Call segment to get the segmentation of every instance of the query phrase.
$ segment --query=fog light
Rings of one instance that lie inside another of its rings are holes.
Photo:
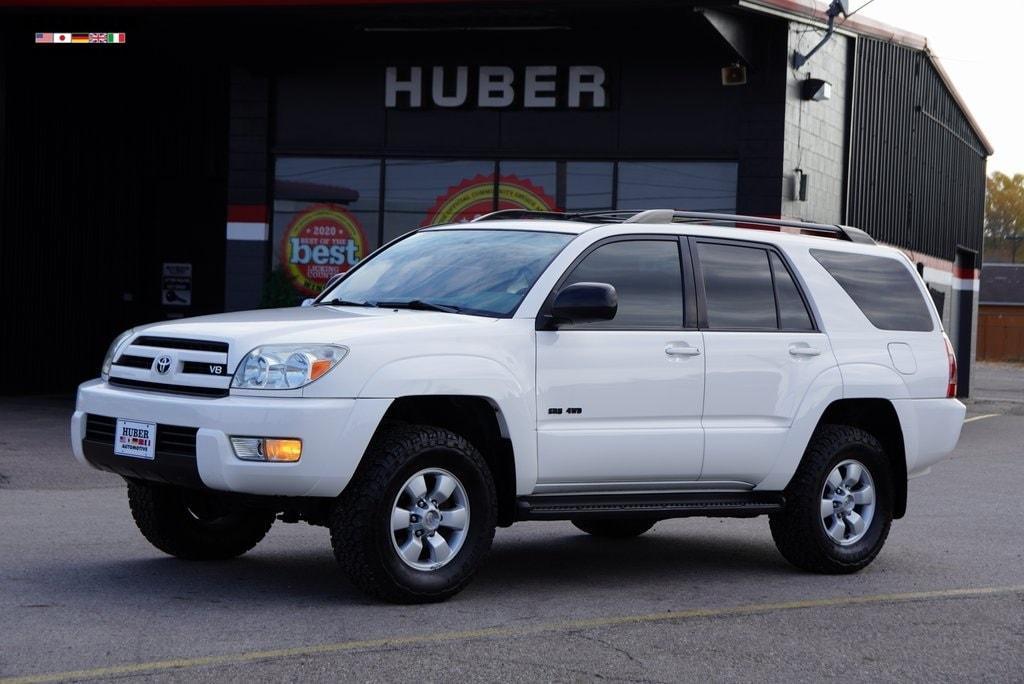
[[[231,442],[237,458],[250,461],[291,462],[300,461],[302,444],[300,439],[261,438],[253,437],[231,437]]]

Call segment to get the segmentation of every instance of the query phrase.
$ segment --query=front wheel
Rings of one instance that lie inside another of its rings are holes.
[[[170,555],[189,560],[224,560],[244,554],[261,541],[267,533],[275,520],[275,513],[243,507],[227,495],[174,487],[139,481],[128,481],[128,499],[133,518],[145,538],[156,548]]]
[[[770,528],[778,549],[787,560],[799,568],[824,574],[839,574],[856,572],[870,564],[880,551],[887,537],[892,521],[892,493],[891,470],[882,447],[876,438],[862,430],[850,426],[824,425],[812,437],[801,466],[786,491],[786,508],[770,517]]]
[[[476,448],[460,436],[442,428],[395,424],[376,437],[366,456],[366,463],[336,502],[330,519],[331,537],[335,557],[354,584],[368,594],[394,603],[425,603],[445,600],[461,590],[472,578],[491,546],[496,524],[497,498],[490,470]]]

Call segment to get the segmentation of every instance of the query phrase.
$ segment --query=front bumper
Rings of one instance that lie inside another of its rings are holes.
[[[239,396],[211,399],[114,388],[99,379],[81,384],[71,425],[71,444],[77,461],[122,475],[233,492],[263,495],[335,497],[346,487],[391,401],[387,399],[327,399]],[[161,450],[161,426],[157,430],[157,455],[154,462],[113,455],[113,448],[86,436],[86,422],[89,415],[113,419],[122,418],[178,428],[196,428],[194,465],[189,452],[167,453]],[[274,463],[243,461],[235,456],[229,436],[301,438],[303,446],[301,459],[295,463]]]

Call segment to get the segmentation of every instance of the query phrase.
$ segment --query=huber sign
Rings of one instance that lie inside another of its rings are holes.
[[[367,243],[364,231],[357,218],[342,206],[333,204],[317,204],[296,215],[284,233],[281,245],[282,266],[296,289],[306,295],[316,295],[334,274],[346,272],[355,265],[365,254]]]
[[[518,107],[529,109],[600,109],[608,106],[605,68],[594,65],[561,66],[543,65],[519,67],[490,65],[475,67],[464,66],[404,67],[388,66],[385,71],[385,107],[417,109],[427,107],[500,109]]]

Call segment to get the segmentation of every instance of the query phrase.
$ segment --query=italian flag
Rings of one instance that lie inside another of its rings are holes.
[[[125,33],[107,33],[106,36],[107,38],[106,43],[125,43]]]

